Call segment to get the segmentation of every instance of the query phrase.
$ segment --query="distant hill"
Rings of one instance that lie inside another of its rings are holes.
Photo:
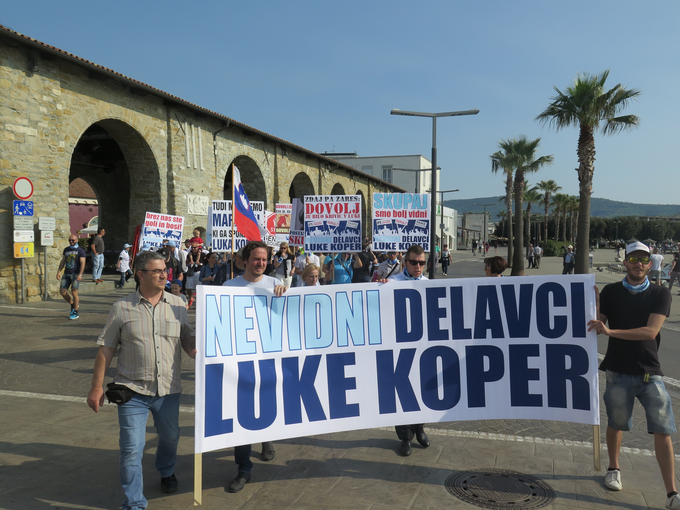
[[[608,218],[622,216],[672,216],[680,214],[680,205],[639,204],[592,197],[591,202],[591,216]],[[444,201],[445,206],[456,209],[460,215],[466,212],[482,213],[485,208],[473,204],[495,204],[487,207],[492,221],[496,221],[498,212],[505,211],[504,196],[469,199],[448,200]],[[531,212],[543,212],[543,205],[534,205]]]

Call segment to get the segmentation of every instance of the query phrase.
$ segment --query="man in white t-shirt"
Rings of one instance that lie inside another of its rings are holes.
[[[651,256],[650,257],[652,263],[651,268],[649,274],[649,279],[652,280],[656,277],[656,284],[659,285],[660,283],[661,266],[664,260],[664,256],[658,253],[658,248],[654,248]]]
[[[386,279],[396,275],[400,273],[401,263],[401,255],[394,251],[389,251],[391,252],[387,252],[387,259],[378,265],[377,271],[378,275],[378,279]]]
[[[534,266],[536,269],[540,269],[540,264],[543,251],[543,249],[538,245],[536,245],[533,250],[534,260]]]
[[[280,279],[264,275],[267,266],[268,254],[268,248],[266,244],[255,240],[242,248],[242,258],[245,265],[245,271],[242,275],[224,282],[222,286],[239,287],[251,287],[272,289],[276,296],[281,296],[287,289],[286,285],[281,285]],[[252,461],[250,460],[251,444],[234,447],[235,461],[238,466],[238,472],[235,478],[228,487],[229,492],[239,492],[251,478]],[[261,460],[270,461],[275,457],[275,451],[272,442],[262,442]]]

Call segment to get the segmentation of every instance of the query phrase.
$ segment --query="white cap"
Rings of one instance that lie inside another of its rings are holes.
[[[649,255],[650,251],[650,250],[648,246],[638,241],[635,242],[630,244],[626,246],[626,255],[628,255],[633,252],[638,251],[643,251],[648,253]]]

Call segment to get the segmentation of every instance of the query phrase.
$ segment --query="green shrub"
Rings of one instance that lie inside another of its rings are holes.
[[[540,243],[544,251],[543,256],[562,256],[564,253],[563,245],[565,247],[569,245],[569,242],[557,242],[553,240],[549,240]]]

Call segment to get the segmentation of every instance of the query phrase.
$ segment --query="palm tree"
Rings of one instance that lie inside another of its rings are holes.
[[[506,211],[500,211],[497,213],[497,217],[501,219],[502,223],[502,232],[501,236],[506,238],[506,219],[507,215]]]
[[[524,227],[522,219],[523,215],[522,207],[525,184],[524,179],[525,174],[538,171],[542,166],[553,162],[553,155],[536,158],[536,151],[540,143],[540,138],[529,140],[523,135],[516,139],[503,140],[499,142],[500,151],[491,156],[495,166],[497,160],[496,156],[500,156],[503,163],[502,168],[511,168],[514,172],[515,229],[513,253],[512,276],[524,276],[523,247]]]
[[[507,242],[508,248],[508,265],[512,268],[513,254],[513,234],[512,199],[513,180],[514,168],[508,158],[508,154],[498,151],[490,156],[492,163],[492,172],[495,173],[501,168],[506,176],[505,188],[506,190],[505,202],[506,208],[506,220],[508,224]]]
[[[555,211],[555,232],[556,230],[555,240],[556,242],[565,241],[566,235],[564,226],[561,230],[560,226],[563,219],[563,224],[566,224],[566,205],[568,201],[569,197],[567,194],[556,193],[554,197]]]
[[[543,197],[536,186],[524,190],[524,200],[527,204],[525,219],[525,245],[528,246],[531,241],[531,218],[532,204],[537,203],[541,201]],[[525,186],[529,186],[528,181]]]
[[[545,214],[544,217],[544,240],[547,241],[548,237],[548,221],[550,201],[553,194],[562,189],[553,179],[545,181],[540,181],[536,187],[544,193],[543,201]]]
[[[636,127],[639,123],[639,118],[635,115],[620,115],[632,99],[636,99],[642,93],[636,89],[626,89],[620,83],[605,91],[605,83],[609,74],[609,69],[597,75],[582,73],[578,74],[574,84],[566,88],[564,93],[555,87],[556,95],[551,100],[551,104],[535,118],[540,122],[558,130],[571,126],[579,126],[579,136],[577,150],[579,164],[578,168],[580,207],[578,234],[575,273],[580,274],[588,273],[588,255],[590,220],[590,202],[594,169],[595,153],[594,133],[599,129],[603,135],[613,134]]]

